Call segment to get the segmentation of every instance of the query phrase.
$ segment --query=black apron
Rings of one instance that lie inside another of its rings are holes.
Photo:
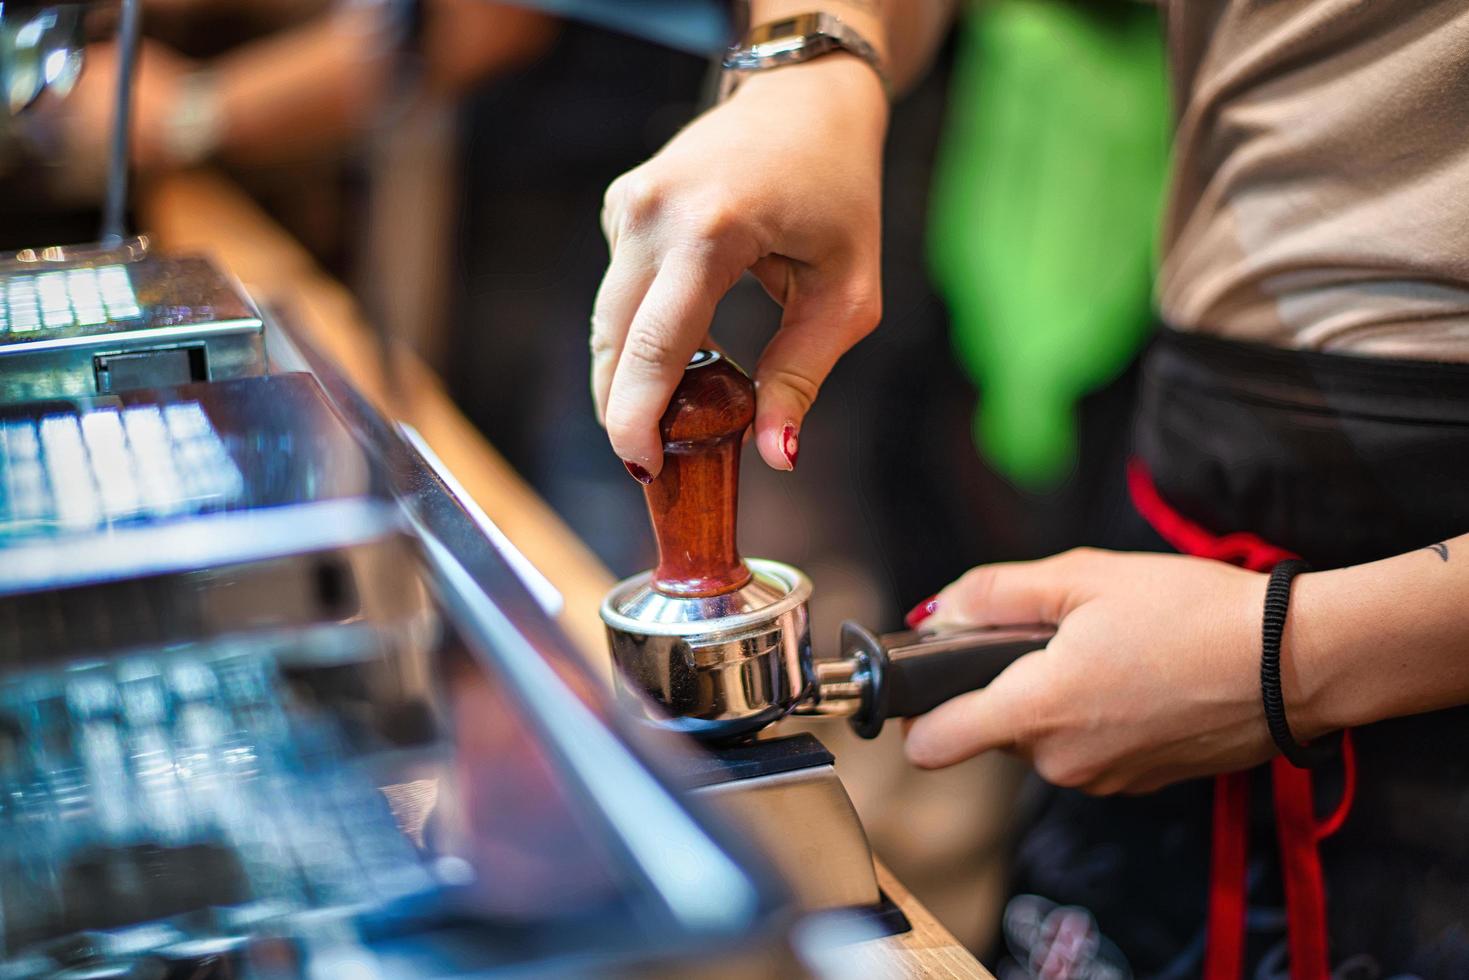
[[[1306,558],[1317,569],[1367,562],[1420,548],[1469,532],[1469,366],[1291,351],[1163,330],[1145,357],[1134,440],[1136,456],[1167,505],[1217,535],[1245,531]],[[1320,845],[1333,976],[1355,980],[1405,976],[1469,978],[1469,707],[1380,723],[1353,732],[1358,790],[1345,824]],[[1051,787],[1035,787],[1036,817],[1022,837],[1016,859],[1016,893],[1004,928],[1012,965],[1033,973],[1046,958],[1042,945],[1061,930],[1046,915],[1078,934],[1077,913],[1088,913],[1096,935],[1068,941],[1095,953],[1077,960],[1074,977],[1193,977],[1202,973],[1208,883],[1212,786],[1199,779],[1145,797],[1097,799]],[[1268,774],[1261,770],[1251,792],[1246,976],[1285,976],[1285,913]],[[1341,768],[1329,766],[1317,774],[1318,812],[1328,812],[1343,793]],[[1128,547],[1161,551],[1167,546],[1139,516],[1122,537]]]

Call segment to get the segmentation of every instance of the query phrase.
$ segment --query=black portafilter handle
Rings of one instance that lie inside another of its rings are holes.
[[[845,694],[858,700],[849,720],[857,735],[875,739],[888,719],[918,716],[961,694],[985,687],[1019,657],[1045,647],[1056,631],[1052,626],[1036,625],[976,628],[942,632],[912,631],[877,634],[849,620],[841,625],[842,662],[853,667]]]

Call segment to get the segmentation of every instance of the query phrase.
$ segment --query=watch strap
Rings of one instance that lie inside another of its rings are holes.
[[[746,75],[756,72],[806,62],[827,54],[845,52],[856,56],[868,64],[878,76],[885,91],[891,97],[891,87],[878,50],[858,32],[835,15],[819,12],[810,12],[760,24],[750,30],[741,44],[728,50],[723,59],[720,98],[727,98]]]

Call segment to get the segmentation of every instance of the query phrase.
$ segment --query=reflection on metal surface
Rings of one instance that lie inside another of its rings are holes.
[[[114,941],[69,951],[89,961],[98,958],[96,947],[125,946],[128,961],[175,945],[236,937],[241,923],[299,934],[291,919],[311,911],[347,920],[363,908],[380,907],[434,887],[429,872],[393,823],[385,800],[349,765],[331,730],[285,711],[284,688],[272,660],[240,643],[190,654],[124,660],[65,672],[15,679],[0,688],[0,829],[0,907],[3,911],[3,952],[10,956],[67,957],[67,946],[56,941],[79,930],[114,934]]]
[[[356,499],[387,502],[390,498],[380,478],[375,478],[367,456],[328,408],[309,375],[280,375],[0,408],[0,536],[23,540],[38,534],[70,536],[105,527],[163,528],[182,519]]]
[[[86,39],[83,22],[86,4],[76,3],[41,4],[12,2],[0,5],[0,88],[3,92],[5,109],[13,115],[31,106],[47,89],[60,98],[69,93],[80,73]]]
[[[26,419],[0,423],[0,536],[30,529],[59,528],[69,530],[104,527],[123,520],[168,517],[236,504],[245,492],[243,477],[198,401],[162,405],[146,405],[44,415],[36,422]]]
[[[695,793],[712,803],[718,813],[758,841],[790,883],[802,910],[874,907],[881,901],[870,846],[854,807],[832,765],[826,764],[756,778],[727,780],[700,787]]]
[[[523,584],[536,598],[543,612],[549,616],[558,616],[564,609],[563,597],[545,575],[531,563],[495,524],[454,476],[417,431],[407,423],[399,422],[397,428],[410,447],[418,453],[427,469],[440,479],[450,496],[513,568]]]
[[[36,272],[63,266],[79,267],[89,265],[123,264],[140,261],[149,256],[152,243],[148,235],[137,235],[118,242],[109,244],[98,243],[59,245],[21,249],[15,252],[0,254],[0,275]]]
[[[492,648],[500,651],[496,665],[544,727],[538,732],[572,774],[595,796],[628,855],[685,928],[735,933],[753,925],[762,898],[750,879],[646,770],[635,760],[545,662],[471,580],[463,566],[430,538],[427,543],[437,568],[459,592],[459,597]]]

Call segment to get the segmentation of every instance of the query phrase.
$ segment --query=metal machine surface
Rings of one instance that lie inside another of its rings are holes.
[[[508,670],[468,638],[449,631],[435,648],[433,737],[405,748],[351,732],[351,720],[280,664],[280,643],[240,637],[5,678],[0,687],[0,910],[0,975],[168,977],[436,977],[516,970],[525,975],[689,976],[716,963],[745,962],[759,975],[792,975],[770,923],[773,895],[693,819],[571,691],[547,676],[533,678],[539,697],[561,701],[556,719],[540,718]],[[757,949],[737,948],[754,934],[765,940]]]
[[[394,623],[421,632],[426,598],[402,570],[410,551],[404,518],[368,456],[329,407],[312,377],[297,373],[0,408],[0,648],[0,666],[64,660],[111,650],[193,641],[240,630],[316,628],[313,640],[296,646],[328,661],[352,630]]]
[[[509,970],[525,975],[691,976],[735,968],[755,977],[799,974],[786,934],[788,897],[756,853],[678,795],[548,615],[544,585],[487,525],[407,430],[387,423],[329,365],[277,330],[288,373],[18,404],[0,409],[0,906],[0,976],[451,976]]]
[[[262,317],[240,288],[204,257],[163,257],[150,252],[146,238],[136,238],[114,247],[74,247],[24,251],[0,257],[0,403],[75,397],[262,374],[266,369]]]

